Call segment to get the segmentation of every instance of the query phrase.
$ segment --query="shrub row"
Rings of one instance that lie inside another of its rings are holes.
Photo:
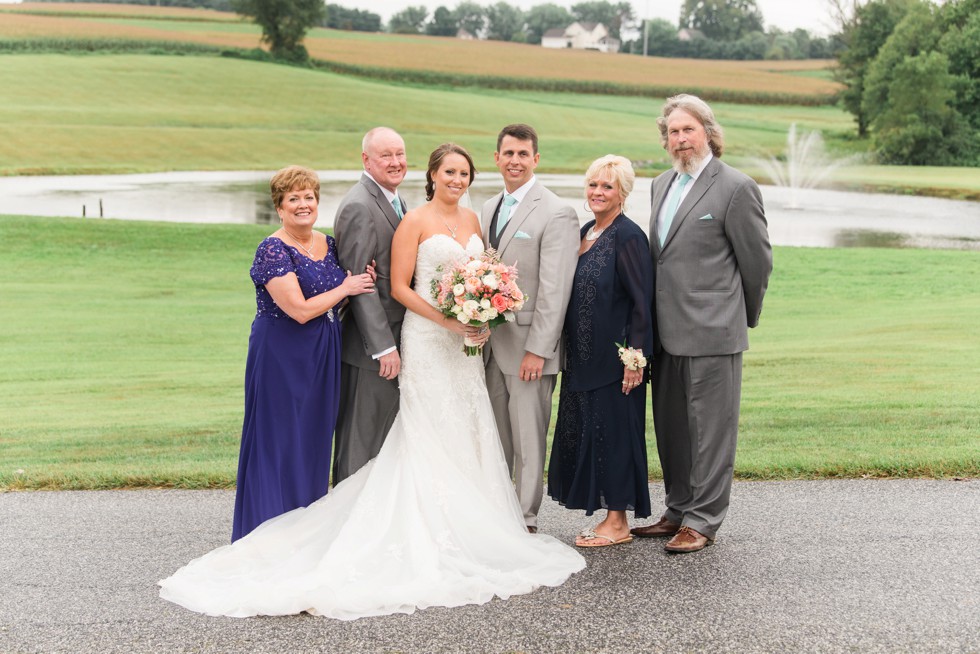
[[[659,85],[639,85],[587,80],[551,79],[459,74],[430,71],[372,67],[317,59],[310,61],[314,67],[342,74],[394,82],[430,85],[463,86],[500,89],[662,98],[681,92],[692,93],[707,100],[746,104],[820,106],[836,104],[836,94],[819,95],[770,92],[719,88],[678,87]]]
[[[196,55],[217,55],[228,49],[212,45],[178,41],[125,39],[45,38],[31,38],[29,39],[0,39],[0,54],[35,53],[74,53],[141,54]]]
[[[192,16],[176,14],[126,13],[69,11],[49,11],[33,9],[18,9],[5,9],[0,11],[0,15],[5,13],[38,16],[59,18],[103,19],[152,20],[183,22],[215,22],[216,18],[212,15],[208,16]],[[226,22],[234,22],[230,19]],[[57,0],[61,2],[66,0]]]
[[[678,87],[655,85],[636,85],[598,81],[477,75],[363,66],[319,59],[309,61],[312,68],[348,75],[391,82],[455,87],[464,86],[481,88],[662,98],[681,92],[693,93],[707,100],[745,104],[817,106],[834,104],[837,96],[752,91],[735,89]],[[276,61],[266,52],[259,49],[233,48],[186,42],[124,39],[35,38],[0,40],[0,53],[104,53],[206,55],[220,55],[229,57],[263,61]]]

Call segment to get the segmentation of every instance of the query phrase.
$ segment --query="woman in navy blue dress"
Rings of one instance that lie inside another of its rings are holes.
[[[578,264],[563,331],[565,354],[556,427],[549,466],[548,494],[569,509],[585,509],[587,516],[600,509],[608,510],[603,522],[577,536],[576,546],[597,548],[631,541],[626,511],[631,509],[637,518],[650,516],[645,430],[645,364],[624,364],[617,347],[622,344],[648,355],[652,348],[652,316],[653,271],[647,237],[623,212],[625,201],[632,189],[635,176],[629,160],[610,154],[593,162],[586,174],[586,202],[596,219],[582,227]]]
[[[325,495],[328,489],[332,437],[338,409],[341,331],[335,308],[349,296],[373,291],[371,272],[351,276],[338,266],[334,239],[312,229],[318,217],[319,181],[315,172],[295,165],[277,172],[270,182],[271,196],[283,226],[259,244],[250,273],[256,289],[257,312],[251,328],[245,376],[245,411],[238,470],[232,541],[238,540],[266,520],[296,508],[306,506]]]

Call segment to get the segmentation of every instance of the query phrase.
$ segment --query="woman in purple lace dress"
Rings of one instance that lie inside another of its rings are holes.
[[[312,229],[318,217],[319,181],[315,171],[293,165],[277,172],[270,182],[272,199],[283,226],[259,244],[250,273],[255,286],[257,310],[250,334],[245,376],[245,410],[240,453],[232,541],[238,540],[264,521],[317,500],[328,491],[332,437],[338,408],[341,332],[336,307],[349,296],[374,291],[371,272],[353,275],[339,268],[334,239]]]

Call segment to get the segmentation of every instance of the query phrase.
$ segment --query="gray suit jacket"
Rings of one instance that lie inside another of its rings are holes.
[[[391,261],[391,241],[400,219],[378,185],[365,175],[356,183],[342,200],[337,211],[334,227],[339,262],[342,267],[355,273],[362,272],[373,259],[376,263],[377,280],[375,293],[351,297],[349,308],[344,314],[342,338],[342,362],[362,368],[379,370],[380,364],[371,356],[399,344],[401,326],[406,309],[391,297],[390,265]]]
[[[732,354],[748,349],[748,328],[757,326],[772,266],[772,254],[760,190],[752,179],[713,157],[677,210],[661,249],[657,227],[657,217],[676,173],[671,169],[654,179],[651,194],[652,212],[649,233],[655,272],[654,314],[655,318],[655,352],[662,348],[675,356],[710,356]]]
[[[522,310],[517,313],[516,321],[496,327],[487,347],[505,374],[518,375],[525,351],[545,358],[543,374],[557,374],[559,370],[559,346],[563,323],[571,292],[579,242],[579,228],[577,216],[573,210],[539,182],[535,182],[508,221],[501,236],[498,250],[503,262],[518,267],[518,285],[528,298]],[[489,242],[489,228],[502,197],[502,192],[484,203],[481,219],[485,244]]]

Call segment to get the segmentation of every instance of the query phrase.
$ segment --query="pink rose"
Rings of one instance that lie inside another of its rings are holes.
[[[497,294],[492,297],[491,301],[493,308],[502,313],[510,308],[510,303],[506,297],[502,294]]]

